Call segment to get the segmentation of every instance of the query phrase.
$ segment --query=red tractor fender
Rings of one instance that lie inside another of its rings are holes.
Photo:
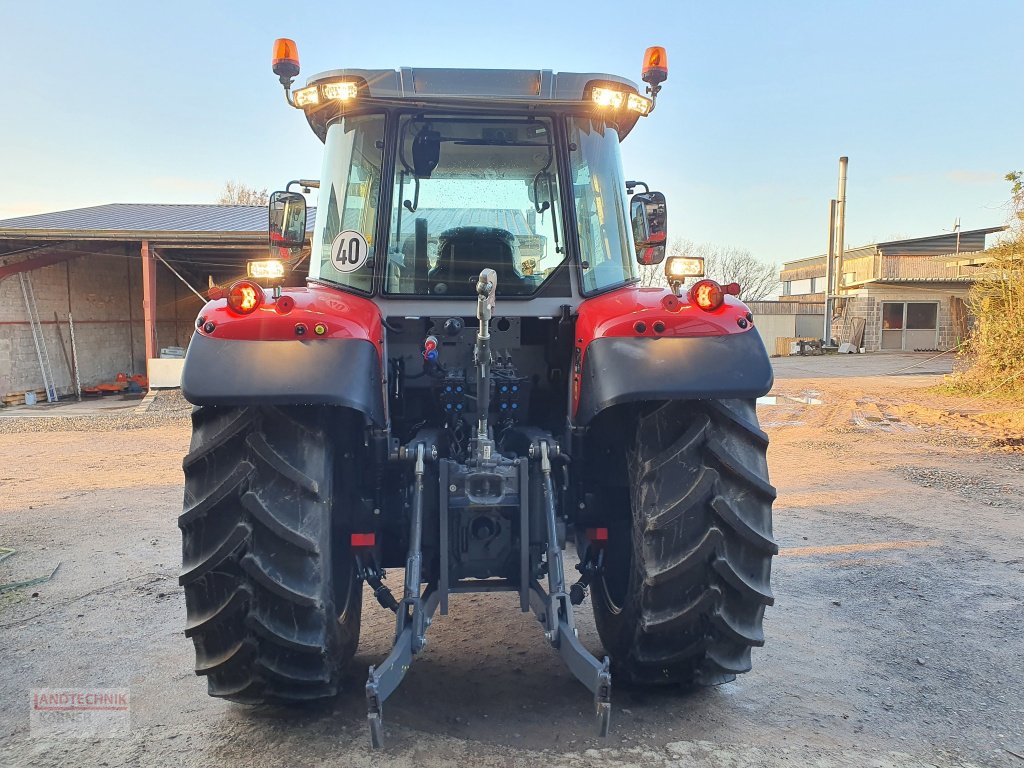
[[[277,341],[317,338],[330,339],[360,339],[373,343],[380,357],[383,353],[382,323],[378,307],[370,300],[324,287],[314,285],[307,287],[285,288],[276,300],[266,289],[260,306],[251,314],[239,315],[229,309],[225,298],[212,300],[206,304],[197,319],[197,333],[219,339]],[[324,333],[316,334],[317,324],[324,326]],[[211,323],[214,329],[207,330]]]
[[[317,285],[284,289],[277,298],[264,289],[261,304],[250,314],[239,314],[231,310],[223,297],[208,302],[196,319],[196,332],[188,347],[182,377],[182,390],[186,399],[196,405],[340,405],[360,411],[374,424],[386,424],[383,367],[383,325],[378,307],[370,300]]]
[[[575,424],[585,425],[604,409],[620,403],[654,400],[758,397],[770,390],[773,380],[771,365],[747,305],[729,294],[719,308],[708,312],[691,303],[686,295],[677,298],[669,289],[629,286],[584,301],[578,308],[572,382],[572,411]]]

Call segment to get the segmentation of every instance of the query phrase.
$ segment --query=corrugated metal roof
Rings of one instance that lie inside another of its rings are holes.
[[[972,276],[955,276],[953,277],[915,277],[893,278],[878,278],[870,280],[861,281],[860,285],[875,284],[938,283],[971,283],[975,282],[976,278]]]
[[[879,250],[887,254],[937,255],[947,253],[955,249],[957,241],[957,232],[950,232],[930,236],[878,242],[861,246],[844,248],[844,259],[859,256],[858,251]],[[1008,228],[1004,226],[995,226],[981,229],[965,230],[959,233],[959,241],[962,249],[979,250],[984,248],[986,235],[1002,231]],[[819,260],[824,264],[825,255],[817,255],[783,263],[781,271],[798,268],[808,261]]]
[[[263,206],[175,204],[139,204],[117,203],[0,220],[0,239],[51,234],[56,237],[73,239],[78,236],[118,235],[120,239],[140,239],[143,234],[148,238],[165,233],[170,240],[181,234],[196,235],[207,234],[224,236],[236,233],[243,237],[249,235],[262,240],[267,238],[267,208]],[[308,215],[308,231],[312,231],[316,209],[310,208]]]

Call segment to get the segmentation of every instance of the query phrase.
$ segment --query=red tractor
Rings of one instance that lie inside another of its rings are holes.
[[[737,286],[701,279],[684,291],[684,280],[703,275],[701,259],[666,256],[665,196],[623,176],[618,145],[651,110],[668,70],[663,48],[648,48],[643,70],[646,92],[619,76],[545,71],[420,69],[327,71],[292,92],[299,65],[294,42],[278,40],[273,71],[326,149],[319,182],[319,203],[309,244],[305,198],[300,192],[276,192],[269,206],[272,260],[250,263],[249,275],[203,308],[187,353],[182,387],[194,408],[192,447],[184,460],[183,569],[189,635],[210,694],[241,702],[288,702],[333,696],[358,644],[364,586],[398,618],[392,652],[370,671],[365,690],[372,745],[382,744],[382,708],[423,648],[434,613],[447,614],[452,594],[509,591],[540,621],[546,639],[594,696],[599,732],[609,730],[611,678],[641,686],[716,684],[751,669],[751,647],[763,645],[762,616],[774,599],[769,585],[773,541],[765,433],[758,426],[754,401],[773,384],[770,362]],[[595,658],[578,639],[573,609],[589,596],[606,658]],[[664,262],[667,287],[641,288],[638,269]],[[404,567],[404,590],[395,597],[384,583],[385,569]],[[579,559],[570,580],[562,555],[568,541]],[[308,257],[303,287],[282,284]]]

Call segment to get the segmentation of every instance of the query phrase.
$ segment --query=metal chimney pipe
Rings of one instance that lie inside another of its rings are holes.
[[[835,248],[836,260],[835,275],[836,297],[840,294],[843,284],[843,268],[845,224],[846,189],[848,157],[842,156],[839,160],[839,178],[836,217],[836,244]]]
[[[834,289],[835,275],[834,271],[837,200],[831,199],[829,206],[828,246],[826,259],[825,292],[825,302],[822,340],[824,345],[829,345],[831,341]]]

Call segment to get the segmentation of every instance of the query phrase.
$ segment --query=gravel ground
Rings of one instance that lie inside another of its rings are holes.
[[[430,645],[385,708],[388,743],[382,754],[367,750],[361,686],[368,666],[385,657],[393,630],[392,617],[367,599],[360,648],[344,694],[326,705],[294,710],[242,707],[209,698],[192,671],[193,651],[183,635],[184,603],[176,581],[181,550],[176,521],[181,501],[180,461],[188,445],[187,405],[160,396],[144,415],[126,414],[82,424],[63,421],[41,432],[25,418],[23,430],[0,433],[0,545],[19,550],[0,564],[0,582],[57,571],[52,581],[0,595],[0,765],[305,766],[309,765],[450,767],[747,766],[1021,766],[1024,749],[1024,497],[1021,454],[991,448],[996,435],[977,420],[928,417],[916,422],[902,410],[908,402],[940,414],[946,406],[918,390],[936,377],[874,377],[813,379],[813,361],[800,361],[800,379],[778,379],[779,404],[760,410],[772,439],[768,462],[780,495],[775,507],[775,535],[783,548],[772,569],[777,604],[765,615],[766,646],[754,654],[754,671],[725,686],[692,692],[613,689],[613,734],[605,741],[592,736],[588,696],[545,645],[536,622],[501,595],[461,596],[430,630]],[[30,731],[28,692],[35,687],[129,687],[132,726],[124,737],[75,739]],[[581,638],[599,651],[588,604],[577,611]],[[796,402],[810,390],[822,404]]]
[[[166,426],[173,423],[188,424],[191,406],[182,396],[178,389],[158,392],[141,413],[137,409],[144,404],[142,400],[137,407],[120,409],[112,412],[85,416],[65,416],[61,415],[22,417],[11,415],[0,420],[0,434],[19,434],[37,432],[104,432],[145,429]]]

